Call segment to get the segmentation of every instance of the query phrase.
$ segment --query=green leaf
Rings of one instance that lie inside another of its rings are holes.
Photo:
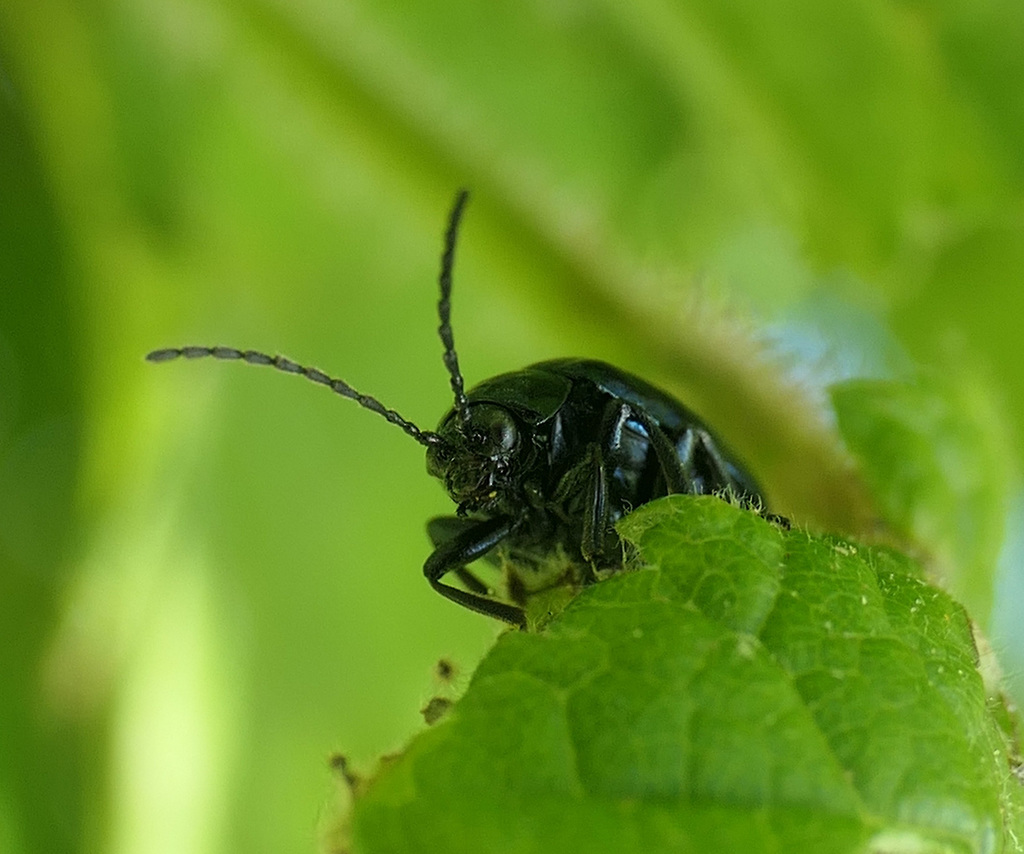
[[[480,665],[463,699],[358,791],[350,828],[358,852],[658,852],[992,852],[1016,849],[1022,802],[1010,711],[985,690],[969,620],[962,606],[924,580],[915,564],[897,554],[782,528],[715,498],[672,497],[642,507],[619,524],[622,535],[638,547],[642,565],[587,588],[539,633],[507,632]]]
[[[831,391],[839,427],[847,446],[858,460],[885,522],[899,535],[919,546],[937,562],[938,571],[984,626],[991,610],[993,582],[1009,504],[1015,461],[1003,421],[979,377],[952,372],[944,378],[921,379],[917,381],[855,380],[837,384]]]

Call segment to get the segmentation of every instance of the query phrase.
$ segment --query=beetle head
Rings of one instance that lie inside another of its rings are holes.
[[[517,473],[522,470],[523,444],[520,440],[520,432],[516,417],[505,407],[491,402],[467,403],[464,415],[457,409],[452,410],[441,424],[436,434],[438,441],[427,448],[427,471],[442,481],[462,516],[470,512],[496,512],[507,506],[520,506],[514,495],[518,487]]]

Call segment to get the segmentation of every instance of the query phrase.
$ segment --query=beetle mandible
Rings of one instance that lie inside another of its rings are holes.
[[[384,417],[426,448],[428,472],[442,481],[457,508],[456,515],[431,519],[427,529],[435,548],[422,568],[429,583],[441,595],[474,611],[521,627],[526,625],[525,600],[542,585],[594,583],[607,569],[622,565],[622,548],[613,524],[633,508],[670,493],[723,495],[749,507],[764,507],[761,492],[753,478],[726,453],[706,425],[672,396],[634,375],[593,359],[557,359],[494,377],[466,391],[455,348],[450,316],[455,247],[468,192],[459,191],[447,223],[440,271],[439,334],[455,403],[435,431],[425,430],[341,380],[278,355],[217,346],[170,348],[153,351],[145,357],[152,362],[205,357],[243,361],[301,375]],[[482,556],[494,561],[505,558],[510,571],[507,601],[500,600],[466,567]],[[545,561],[556,552],[566,558],[559,576],[540,581]],[[462,588],[446,582],[449,572],[461,580]]]

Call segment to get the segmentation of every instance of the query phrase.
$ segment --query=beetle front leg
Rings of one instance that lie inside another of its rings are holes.
[[[488,598],[477,593],[462,590],[444,583],[440,580],[446,573],[464,568],[468,564],[483,556],[510,535],[519,521],[505,516],[479,522],[463,529],[450,539],[438,545],[424,564],[424,575],[436,591],[450,600],[479,613],[502,620],[518,627],[525,627],[525,612],[520,608]]]
[[[427,524],[428,535],[435,549],[449,542],[457,536],[479,524],[479,520],[455,516],[441,516],[430,519]],[[491,592],[490,588],[465,566],[461,566],[451,570],[470,591],[477,594],[486,596]],[[484,560],[497,566],[501,565],[496,552],[492,550],[483,556]]]

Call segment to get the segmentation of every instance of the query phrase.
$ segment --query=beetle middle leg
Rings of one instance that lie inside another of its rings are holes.
[[[614,467],[616,458],[621,455],[624,428],[635,412],[629,404],[619,401],[612,401],[604,410],[599,440],[589,446],[586,461],[582,464],[589,469],[587,473],[586,504],[582,518],[581,554],[592,569],[597,561],[607,552],[607,539],[613,516],[613,508],[610,503],[609,467]]]
[[[609,502],[609,472],[622,452],[624,431],[630,421],[638,423],[644,430],[665,482],[666,492],[681,494],[705,491],[705,481],[714,483],[714,488],[733,487],[734,481],[723,458],[708,435],[703,431],[689,430],[684,444],[685,450],[681,453],[657,423],[642,409],[621,401],[614,401],[605,408],[599,440],[591,445],[583,465],[590,471],[585,475],[587,503],[582,518],[581,554],[591,566],[606,552],[606,536],[615,510]],[[565,477],[558,492],[563,496],[571,492],[573,484],[580,481],[580,469]]]
[[[668,494],[683,494],[690,491],[690,479],[689,474],[683,464],[675,447],[661,428],[641,409],[635,409],[631,411],[637,420],[645,429],[666,483]]]
[[[466,565],[484,556],[515,530],[519,520],[507,517],[498,517],[481,521],[472,520],[449,539],[439,544],[424,564],[424,575],[436,592],[454,602],[479,613],[496,618],[520,627],[525,626],[525,614],[522,609],[487,597],[477,592],[463,590],[444,583],[440,580],[445,574],[465,569]]]
[[[593,566],[594,561],[604,553],[606,532],[610,524],[610,512],[608,506],[608,478],[601,446],[595,443],[590,449],[590,460],[589,464],[591,469],[586,511],[583,516],[582,522],[581,553],[589,566]]]

